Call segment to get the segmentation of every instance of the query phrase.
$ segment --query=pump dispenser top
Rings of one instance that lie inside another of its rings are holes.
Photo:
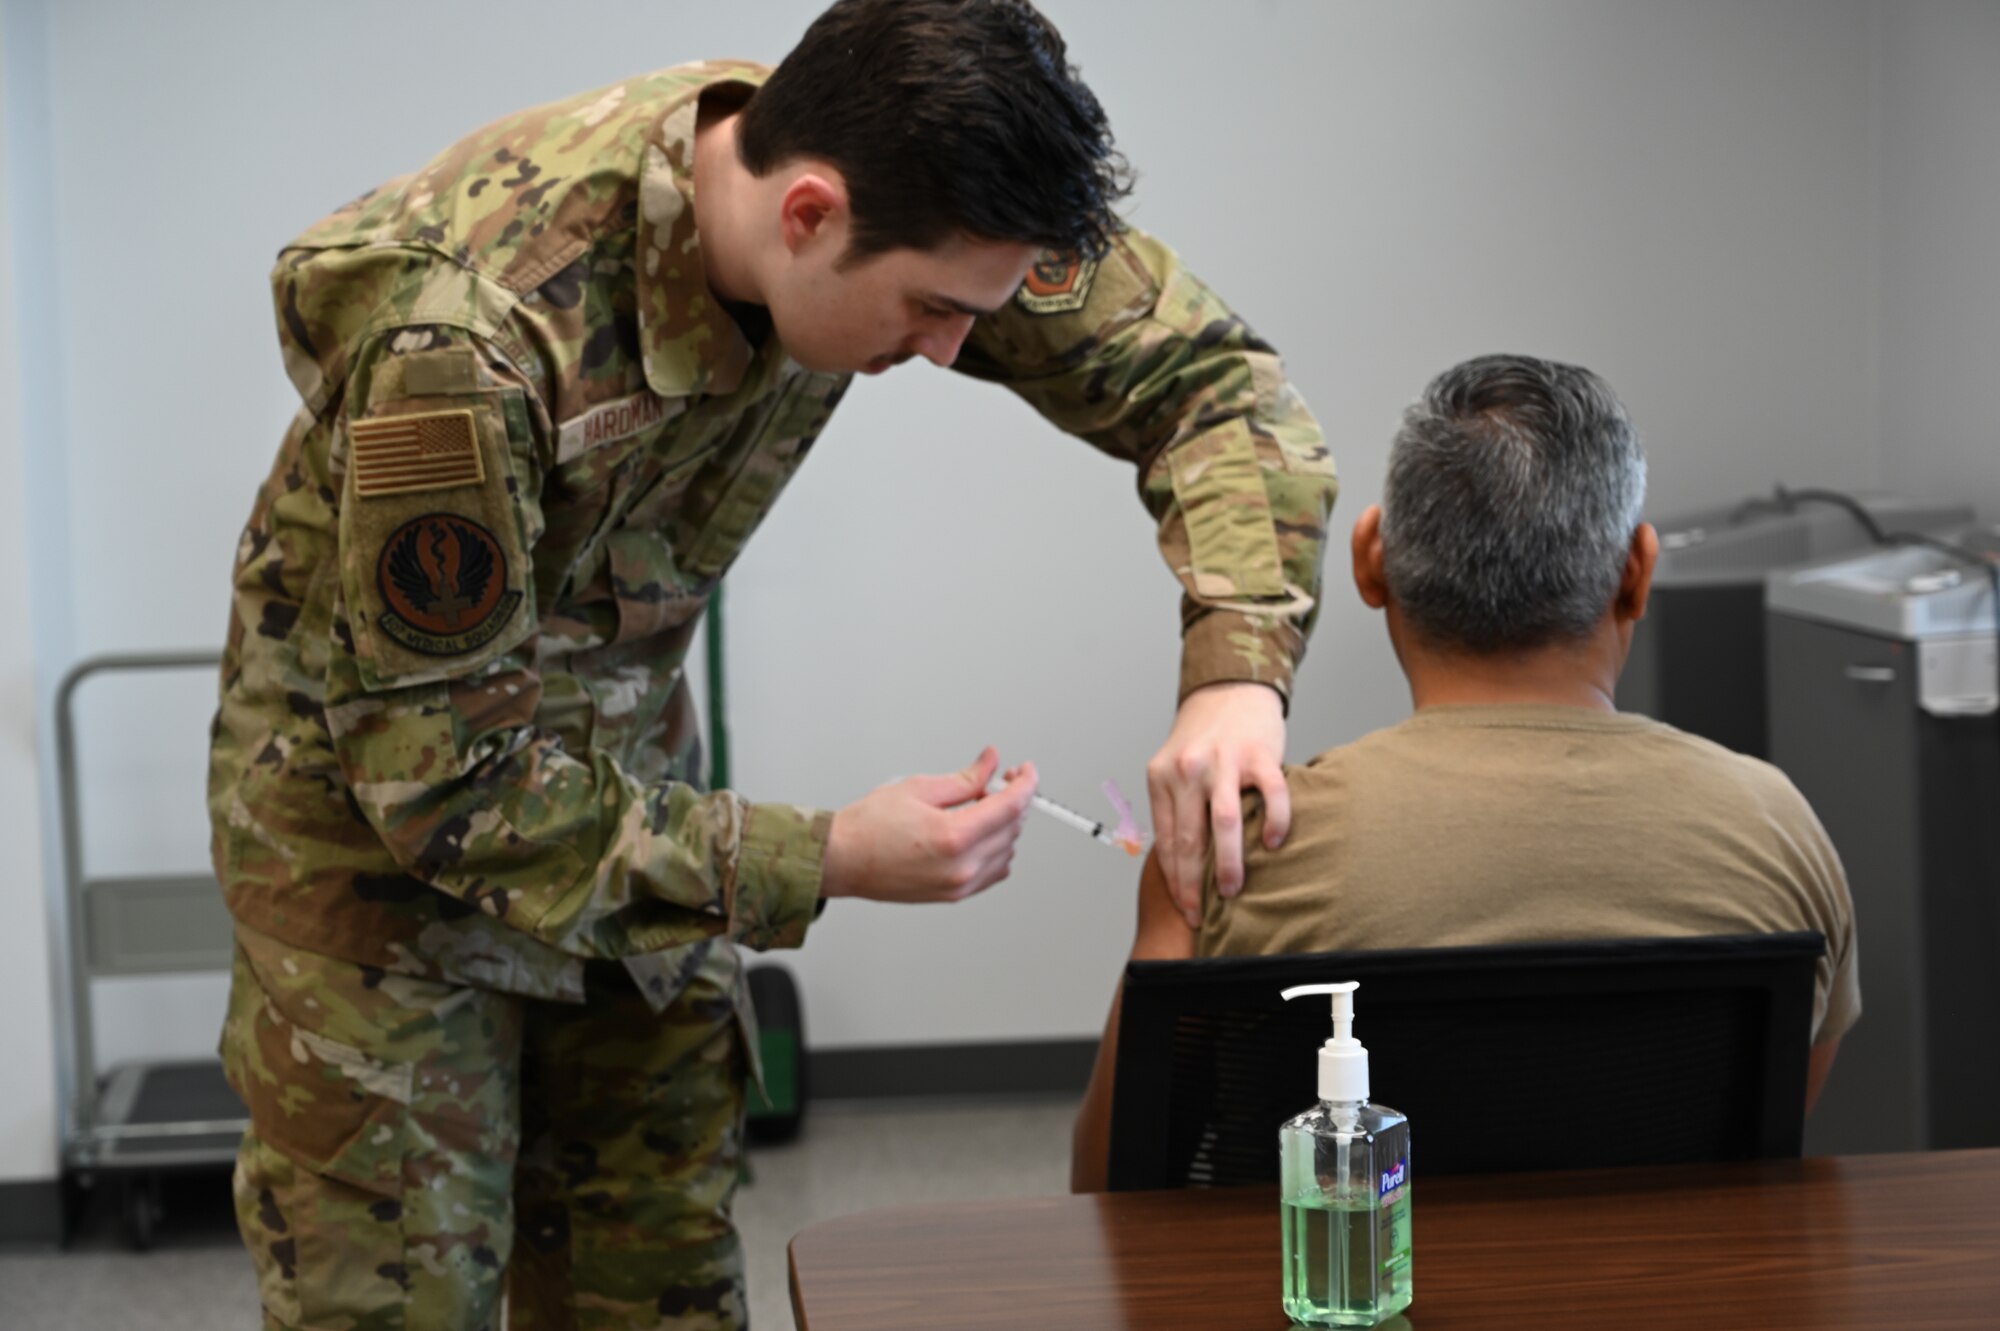
[[[1281,991],[1285,1001],[1307,994],[1330,994],[1334,1035],[1322,1047],[1318,1056],[1318,1094],[1322,1101],[1341,1103],[1367,1102],[1369,1095],[1368,1058],[1366,1048],[1351,1034],[1354,1015],[1354,995],[1359,982],[1295,986]]]

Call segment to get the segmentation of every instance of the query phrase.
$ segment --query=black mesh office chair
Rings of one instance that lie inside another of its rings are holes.
[[[1316,1100],[1315,1051],[1332,1034],[1328,1002],[1320,996],[1283,1002],[1279,991],[1295,984],[1358,980],[1355,1034],[1370,1051],[1372,1098],[1409,1115],[1419,1176],[1797,1156],[1801,1153],[1814,965],[1826,946],[1817,932],[1404,950],[1130,963],[1125,979],[1109,1147],[1109,1187],[1122,1190],[1273,1183],[1277,1178],[1277,1127]]]

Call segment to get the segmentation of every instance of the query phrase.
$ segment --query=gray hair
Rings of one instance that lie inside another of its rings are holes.
[[[1436,644],[1482,655],[1586,636],[1616,596],[1644,497],[1647,467],[1641,445],[1620,401],[1590,370],[1524,356],[1492,355],[1465,362],[1438,376],[1407,411],[1390,456],[1383,503],[1385,575],[1392,595],[1412,627]]]

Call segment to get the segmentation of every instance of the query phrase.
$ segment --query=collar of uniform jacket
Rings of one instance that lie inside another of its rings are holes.
[[[640,347],[647,383],[654,393],[667,397],[731,393],[740,385],[755,351],[709,289],[695,220],[693,175],[696,125],[700,99],[706,91],[729,82],[759,87],[770,72],[763,66],[733,62],[714,66],[717,76],[676,96],[667,105],[648,138],[640,171],[640,219],[636,253]]]

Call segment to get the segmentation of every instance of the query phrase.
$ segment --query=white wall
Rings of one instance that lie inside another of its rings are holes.
[[[1882,168],[1882,446],[1885,481],[1894,488],[1963,495],[1980,506],[1983,518],[2000,517],[2000,416],[1993,411],[1992,382],[2000,355],[2000,7],[1987,0],[1920,0],[1881,6]]]
[[[1874,7],[1865,0],[1794,0],[1666,5],[1592,0],[1149,3],[1046,0],[1142,175],[1131,217],[1166,237],[1279,348],[1325,424],[1344,478],[1338,528],[1375,496],[1396,415],[1430,375],[1465,355],[1508,348],[1576,360],[1602,371],[1628,400],[1652,449],[1655,512],[1789,482],[1876,483],[1878,248]],[[274,349],[264,277],[277,246],[327,209],[501,112],[658,64],[717,54],[778,58],[818,0],[667,6],[648,0],[548,8],[514,0],[468,5],[347,4],[338,13],[247,2],[187,7],[82,0],[46,7],[53,171],[7,185],[47,191],[53,330],[67,472],[51,499],[70,526],[36,550],[36,578],[70,579],[75,652],[187,648],[220,640],[231,549],[293,400]],[[1141,793],[1143,764],[1169,725],[1176,669],[1176,599],[1126,470],[1054,434],[1004,394],[914,366],[858,388],[731,581],[729,638],[737,784],[749,794],[836,805],[892,774],[957,766],[986,741],[1040,764],[1048,794],[1089,807],[1104,776]],[[854,904],[830,912],[798,956],[816,1046],[1080,1035],[1095,1030],[1130,933],[1132,864],[1049,823],[1031,827],[1013,881],[965,907],[903,910]],[[93,869],[201,864],[201,684],[147,702],[105,696],[84,756],[95,767]],[[1406,702],[1379,627],[1350,596],[1340,540],[1329,555],[1327,608],[1297,695],[1290,749],[1299,758],[1400,716]],[[107,994],[106,1052],[194,1053],[212,1048],[221,983],[200,979]]]
[[[1343,476],[1339,531],[1378,493],[1387,440],[1401,408],[1436,371],[1469,354],[1510,348],[1581,361],[1601,370],[1628,400],[1653,448],[1655,504],[1668,509],[1804,476],[1851,486],[1876,479],[1871,349],[1873,244],[1868,22],[1864,5],[1302,4],[1153,3],[1139,32],[1122,6],[1050,5],[1143,175],[1134,220],[1163,234],[1278,347],[1325,425]],[[1106,774],[1133,792],[1168,722],[1175,681],[1175,588],[1159,565],[1127,471],[1050,434],[1009,400],[941,373],[909,372],[861,385],[732,581],[739,782],[825,802],[846,798],[869,775],[958,762],[986,739],[1038,761],[1052,796],[1087,804]],[[1098,1025],[1131,930],[1129,864],[1056,828],[1035,825],[1012,882],[963,910],[830,912],[801,958],[815,1038],[841,1043],[1085,1033]],[[1295,704],[1290,751],[1300,758],[1400,716],[1407,704],[1381,629],[1348,589],[1343,539],[1329,554],[1327,606]]]
[[[22,367],[33,362],[22,356],[15,240],[20,229],[11,191],[0,191],[0,626],[0,781],[0,844],[7,850],[0,891],[9,925],[0,934],[0,1067],[0,1182],[51,1177],[56,1170],[56,1095],[48,917],[43,908],[42,799],[37,758],[36,637],[30,585],[27,458],[34,435],[22,400]],[[11,78],[18,44],[30,40],[0,14],[0,80],[9,95],[0,100],[0,181],[11,181],[19,153],[15,146],[27,104]]]

